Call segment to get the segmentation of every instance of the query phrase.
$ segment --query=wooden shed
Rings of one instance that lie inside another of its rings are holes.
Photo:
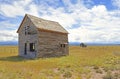
[[[40,18],[27,14],[26,14],[23,19],[22,22],[19,27],[17,31],[19,38],[19,56],[21,56],[29,58],[47,57],[51,57],[60,56],[68,55],[69,54],[68,43],[68,33],[58,22],[47,20]]]

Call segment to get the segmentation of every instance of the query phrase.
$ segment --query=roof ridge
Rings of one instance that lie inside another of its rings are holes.
[[[34,17],[38,19],[41,19],[47,21],[59,23],[57,21],[53,21],[46,19],[42,18],[29,14],[24,14],[29,17],[29,16]]]
[[[27,16],[37,28],[42,29],[44,29],[54,31],[63,33],[67,33],[67,34],[69,33],[65,30],[66,29],[62,27],[58,22],[44,19],[42,18],[40,18],[36,16],[28,14],[25,14],[25,16]]]

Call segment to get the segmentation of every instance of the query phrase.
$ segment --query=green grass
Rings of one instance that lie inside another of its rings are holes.
[[[0,46],[0,79],[65,79],[66,77],[72,79],[82,79],[81,74],[87,74],[92,71],[87,67],[92,67],[97,68],[95,67],[102,68],[107,71],[110,70],[120,70],[120,46],[89,46],[85,48],[82,48],[78,46],[70,46],[69,49],[69,56],[58,57],[54,58],[45,58],[31,59],[27,59],[17,56],[18,54],[18,50],[17,46]]]

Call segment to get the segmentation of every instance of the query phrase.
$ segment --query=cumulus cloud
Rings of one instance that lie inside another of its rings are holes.
[[[117,9],[120,9],[120,0],[112,0],[113,5],[119,8]]]
[[[24,10],[22,6],[21,5],[16,3],[15,1],[12,5],[10,4],[6,4],[0,5],[0,13],[6,16],[11,17],[16,17],[17,15],[18,12],[19,14],[22,15],[24,14]]]
[[[17,41],[18,39],[17,40],[17,35],[16,30],[10,30],[12,31],[6,30],[0,30],[0,41]]]
[[[8,29],[11,30],[15,30],[16,29],[16,25],[11,23],[8,21],[1,21],[0,24],[0,30],[4,30]]]
[[[44,18],[45,19],[51,20],[59,22],[62,26],[66,28],[70,34],[69,35],[69,41],[72,42],[103,42],[107,43],[114,42],[119,42],[120,38],[120,31],[119,27],[120,23],[120,11],[118,10],[113,10],[109,11],[106,7],[105,5],[96,5],[92,6],[88,5],[86,6],[84,2],[84,0],[74,0],[77,2],[72,3],[72,0],[61,0],[61,4],[59,4],[59,0],[51,0],[53,1],[47,0],[43,0],[45,1],[39,0],[34,1],[30,0],[25,0],[27,2],[24,2],[24,0],[20,0],[21,1],[13,1],[13,3],[9,4],[1,4],[0,7],[0,14],[1,14],[8,17],[13,17],[22,16],[26,13],[27,13]],[[16,33],[14,37],[14,30],[13,30],[9,33],[8,37],[12,40],[12,39],[16,40],[17,37]],[[3,40],[5,40],[6,32],[10,32],[9,31],[5,31],[3,36],[1,31],[0,36],[1,34],[0,38]],[[120,0],[114,0],[113,4],[119,7],[118,3],[119,5]],[[87,4],[90,3],[92,4],[92,0],[87,0]],[[90,6],[92,8],[87,8]],[[11,23],[6,23],[9,24]],[[2,39],[3,37],[4,39]],[[14,28],[14,25],[13,26]],[[7,40],[7,37],[6,38]]]
[[[63,26],[67,28],[73,26],[71,25],[76,23],[75,17],[74,19],[73,14],[65,13],[64,14],[64,10],[61,8],[57,9],[56,10],[54,9],[49,9],[49,12],[51,12],[50,16],[49,14],[47,15],[48,14],[44,14],[40,17],[50,20],[57,21],[58,22]]]
[[[0,24],[0,41],[17,41],[17,36],[16,29],[16,25],[11,23],[8,21],[1,21]]]
[[[119,42],[120,37],[119,39],[118,35],[119,37],[120,28],[119,30],[120,25],[119,27],[120,24],[119,19],[120,21],[120,17],[112,15],[118,13],[116,12],[107,11],[106,7],[103,5],[97,5],[99,6],[94,6],[94,7],[90,9],[86,9],[86,10],[82,12],[86,12],[85,13],[78,15],[75,16],[79,16],[80,21],[81,23],[81,27],[80,27],[76,29],[69,29],[69,31],[71,34],[70,33],[69,37],[72,42],[103,42],[107,43],[114,42]]]
[[[37,10],[37,6],[31,1],[33,0],[23,0],[15,1],[13,0],[13,3],[11,4],[1,4],[0,7],[0,14],[1,14],[8,17],[14,17],[26,15],[24,14],[27,13],[34,15],[39,15]]]

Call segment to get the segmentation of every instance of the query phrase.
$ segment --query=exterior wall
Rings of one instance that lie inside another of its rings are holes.
[[[28,17],[25,17],[25,19],[21,25],[21,26],[18,33],[19,33],[19,56],[22,56],[28,58],[44,57],[48,57],[59,56],[67,55],[69,54],[68,45],[68,34],[64,34],[60,33],[52,32],[41,30],[41,31],[37,29]],[[33,52],[30,51],[30,43],[35,43],[35,51]],[[30,32],[34,34],[26,34],[25,36],[25,28],[26,26],[30,26],[29,31]],[[27,45],[26,49],[27,54],[25,56],[25,42]],[[61,47],[61,44],[65,44],[65,47]]]
[[[68,34],[63,34],[51,32],[41,31],[39,31],[39,43],[38,48],[39,46],[38,53],[38,57],[48,57],[59,56],[68,55],[69,54],[68,51],[69,53],[68,48]],[[67,43],[65,46],[66,47],[61,47],[61,44],[64,44]]]
[[[37,49],[38,45],[38,37],[37,33],[35,34],[26,34],[25,36],[25,28],[26,26],[30,26],[29,31],[31,32],[35,32],[33,33],[37,32],[36,27],[34,27],[34,26],[30,20],[30,19],[26,17],[25,19],[27,19],[23,22],[22,26],[19,31],[19,56],[21,56],[29,58],[35,58],[36,57],[38,48]],[[29,44],[31,43],[35,43],[35,51],[33,52],[30,51],[30,45]],[[24,52],[25,54],[25,43],[27,43],[27,47],[26,48],[27,53],[25,56]]]

